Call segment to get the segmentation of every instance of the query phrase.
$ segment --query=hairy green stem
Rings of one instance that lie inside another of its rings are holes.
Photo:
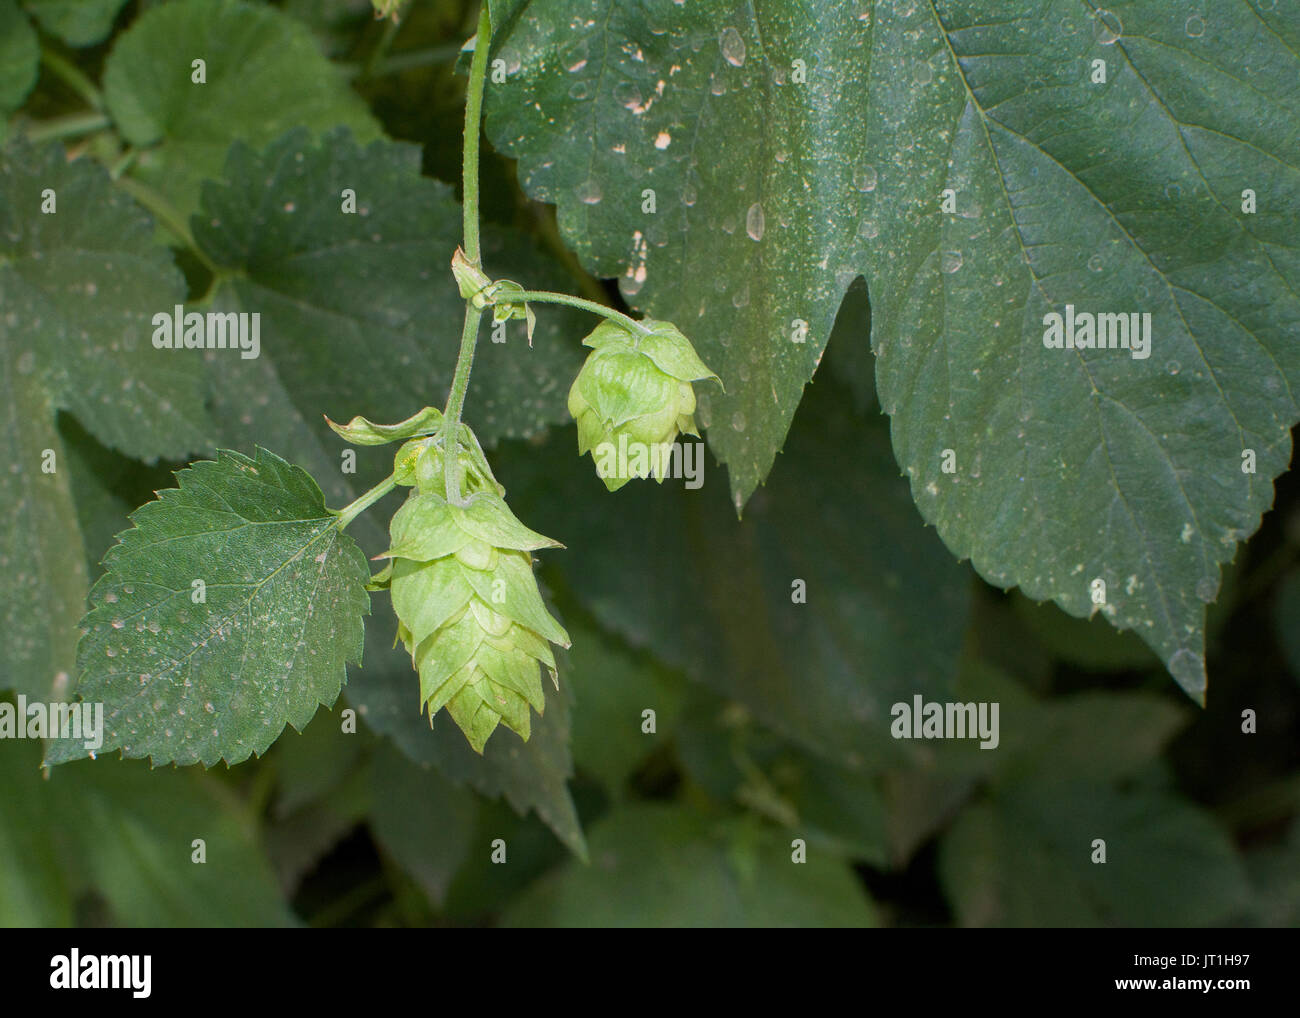
[[[444,452],[444,471],[447,500],[454,504],[461,504],[460,479],[460,462],[458,454],[458,428],[470,377],[481,319],[481,311],[474,308],[471,302],[467,301],[460,348],[454,376],[444,414],[442,436],[442,445]]]
[[[386,57],[394,39],[401,26],[400,22],[396,20],[389,20],[385,24],[381,35],[369,57],[364,64],[360,77],[364,80],[373,77],[382,60]]]
[[[469,262],[476,267],[482,266],[479,236],[479,148],[481,111],[488,56],[491,42],[492,29],[487,0],[482,1],[466,96],[465,121],[463,149],[463,249]]]
[[[498,303],[516,303],[520,301],[536,303],[548,303],[565,305],[588,311],[617,322],[637,335],[649,335],[650,331],[641,323],[614,309],[602,304],[576,296],[548,291],[525,291],[522,295],[518,294],[503,296]]]
[[[111,121],[108,116],[100,112],[89,112],[68,115],[36,123],[24,130],[25,136],[34,144],[89,134],[110,127]]]
[[[223,275],[221,270],[202,249],[195,240],[184,218],[167,199],[152,188],[131,177],[121,176],[115,180],[116,185],[126,191],[160,221],[165,228],[184,244],[214,277],[214,281]]]
[[[396,486],[395,476],[390,474],[389,476],[351,503],[336,513],[337,517],[335,525],[339,530],[343,530],[358,516],[373,504],[383,497]]]
[[[461,50],[460,44],[451,43],[404,51],[386,56],[374,63],[369,62],[364,66],[357,64],[338,64],[345,78],[369,80],[408,71],[452,62],[457,58]]]
[[[92,80],[73,63],[49,47],[42,47],[40,58],[42,63],[71,89],[84,99],[96,111],[104,111],[105,104],[101,93]]]
[[[137,149],[128,147],[122,154],[119,159],[112,164],[109,168],[110,177],[115,181],[119,180],[135,162],[139,154]]]
[[[492,30],[487,1],[483,0],[467,87],[462,170],[463,186],[463,252],[473,266],[481,267],[479,235],[479,147],[481,109]],[[448,501],[457,504],[461,501],[460,485],[459,426],[473,362],[482,313],[467,299],[459,353],[445,410],[441,434],[444,457],[444,474]]]

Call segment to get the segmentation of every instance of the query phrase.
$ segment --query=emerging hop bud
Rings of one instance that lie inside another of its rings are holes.
[[[672,445],[679,433],[698,435],[693,416],[697,404],[692,382],[706,379],[721,380],[702,362],[685,336],[671,323],[646,319],[640,323],[649,333],[637,334],[616,321],[604,321],[582,342],[593,350],[577,376],[568,396],[568,409],[577,422],[580,456],[591,450],[601,476],[609,490],[617,490],[633,476],[663,481]]]

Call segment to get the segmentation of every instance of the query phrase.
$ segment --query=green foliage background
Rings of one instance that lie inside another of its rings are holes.
[[[110,753],[40,772],[41,746],[0,739],[0,921],[8,925],[886,924],[886,925],[1294,925],[1300,920],[1300,483],[1283,474],[1273,510],[1225,570],[1205,623],[1209,700],[1203,711],[1172,683],[1161,658],[1134,635],[985,584],[950,552],[979,543],[978,513],[968,523],[935,516],[920,484],[899,475],[942,435],[882,414],[876,386],[894,407],[902,377],[891,367],[880,378],[867,341],[873,327],[904,349],[905,292],[883,287],[870,308],[859,275],[905,271],[863,243],[856,216],[829,275],[734,260],[726,237],[756,229],[739,186],[707,240],[678,249],[651,236],[650,289],[609,253],[637,205],[583,193],[563,118],[539,126],[528,105],[492,108],[487,138],[521,163],[485,149],[484,259],[493,274],[641,308],[674,298],[657,289],[660,258],[677,258],[706,287],[715,279],[733,287],[681,325],[729,382],[700,491],[633,482],[612,495],[579,457],[563,402],[590,325],[580,314],[546,307],[531,351],[517,322],[504,346],[483,339],[465,413],[527,525],[567,545],[543,554],[540,577],[573,642],[529,743],[497,731],[481,759],[444,715],[430,729],[380,595],[366,618],[362,666],[299,733],[290,728],[264,754],[231,766],[152,768]],[[462,41],[473,31],[476,5],[414,0],[400,23],[376,21],[363,1],[241,3],[238,0],[0,0],[0,384],[15,463],[60,453],[53,479],[6,470],[0,490],[14,527],[2,539],[5,684],[14,696],[61,694],[45,677],[75,674],[76,628],[88,589],[129,513],[175,483],[171,472],[216,449],[265,447],[311,473],[331,506],[341,506],[388,471],[384,451],[358,454],[358,475],[339,471],[341,446],[320,415],[395,420],[442,400],[455,359],[460,301],[447,269],[458,236]],[[160,367],[153,351],[127,351],[109,339],[173,303],[260,312],[277,343],[254,361],[189,356]],[[1002,746],[897,742],[886,736],[890,704],[925,697],[1000,702]],[[767,327],[760,289],[803,286],[816,295],[823,334],[804,363],[747,361],[724,337]],[[796,158],[774,162],[766,229],[807,212],[799,144],[778,97],[748,121],[744,101],[734,108],[736,137],[708,139],[723,177],[765,121]],[[202,39],[210,83],[200,91],[158,78],[157,53]],[[1285,467],[1287,413],[1257,421],[1268,477]],[[372,512],[348,531],[368,556],[385,547],[384,521]],[[917,222],[879,223],[880,238],[906,259]],[[42,187],[57,186],[61,208],[53,223],[31,215]],[[830,35],[803,41],[827,60],[844,59],[851,42]],[[890,148],[898,125],[877,124],[854,144]],[[354,187],[365,214],[337,221],[338,193]],[[1129,25],[1177,3],[1116,5]],[[525,79],[538,110],[556,98],[549,78]],[[337,683],[349,634],[315,682]],[[770,382],[780,413],[764,417],[755,381]],[[617,159],[596,168],[609,193],[619,184]],[[755,433],[782,450],[766,471]],[[864,5],[885,23],[907,5]],[[809,862],[790,864],[791,839],[804,839]],[[1093,838],[1109,846],[1106,866],[1089,862]],[[778,15],[768,27],[787,41],[799,35]],[[1241,711],[1258,714],[1258,734],[1241,734]],[[794,579],[807,582],[808,604],[791,604]],[[207,863],[191,863],[191,840],[205,839]],[[317,701],[296,704],[285,720],[300,723]],[[359,716],[356,734],[341,732],[341,710]],[[1017,556],[975,562],[986,576]],[[913,308],[933,306],[934,293],[907,294]],[[509,25],[524,4],[493,5]],[[642,711],[655,710],[657,732],[642,734]],[[491,862],[495,839],[505,839],[508,862]],[[666,163],[657,186],[682,187]]]

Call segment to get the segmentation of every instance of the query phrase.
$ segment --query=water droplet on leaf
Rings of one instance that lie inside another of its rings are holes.
[[[1097,39],[1103,45],[1112,45],[1121,37],[1123,29],[1121,20],[1115,13],[1105,9],[1097,9],[1094,15],[1095,21],[1095,31]]]
[[[723,57],[731,65],[739,67],[744,64],[746,57],[746,47],[743,39],[735,28],[729,27],[723,30],[719,38],[719,43]]]

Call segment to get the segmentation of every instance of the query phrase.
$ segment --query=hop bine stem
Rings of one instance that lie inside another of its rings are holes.
[[[343,530],[359,515],[393,489],[396,485],[395,475],[390,475],[347,506],[337,512],[336,526],[339,530]]]
[[[487,1],[483,0],[479,20],[467,89],[463,149],[463,248],[469,261],[476,267],[482,265],[479,236],[479,149],[481,112],[487,63],[492,33],[492,28]]]
[[[481,266],[479,231],[479,149],[481,111],[488,56],[491,42],[492,28],[487,1],[481,7],[467,91],[463,151],[463,250],[468,261],[475,267]],[[459,424],[469,381],[482,313],[467,299],[460,349],[444,415],[442,441],[446,463],[446,488],[448,501],[460,503],[460,462],[457,453]]]
[[[637,336],[649,335],[650,331],[643,324],[616,310],[596,302],[572,295],[549,291],[526,291],[503,296],[495,303],[516,303],[520,302],[547,303],[569,306],[594,313],[618,323]]]

